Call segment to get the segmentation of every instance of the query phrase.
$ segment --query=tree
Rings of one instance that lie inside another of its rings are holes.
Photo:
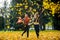
[[[59,15],[60,12],[59,11],[60,9],[58,5],[60,4],[60,1],[58,0],[51,0],[51,2],[55,3],[57,5],[57,9],[56,7],[55,12],[53,18],[53,25],[55,30],[60,30],[60,26],[59,28],[60,24],[59,26],[60,22],[59,19],[60,17],[58,17],[60,14]]]
[[[54,23],[54,29],[56,30],[60,30],[60,18],[59,20],[60,16],[59,17],[60,13],[59,11],[55,13],[54,16],[53,25]]]
[[[26,0],[12,0],[12,1],[11,5],[12,3],[11,11],[12,20],[15,20],[16,20],[16,17],[21,16],[23,18],[25,13],[27,13],[30,17],[30,15],[36,13],[34,12],[38,12],[39,11],[35,11],[39,9],[39,5],[36,1]],[[13,21],[13,24],[17,22],[15,21]],[[12,22],[11,20],[11,25],[12,23]],[[14,6],[13,7],[13,5],[14,5]]]
[[[60,0],[52,0],[50,1],[56,3],[60,1]]]
[[[4,28],[4,20],[3,16],[0,16],[0,30],[3,30]],[[2,12],[1,11],[1,13],[2,13]]]
[[[51,22],[51,18],[52,14],[51,13],[50,14],[51,10],[45,9],[44,10],[41,14],[40,12],[40,26],[42,30],[45,30],[45,25],[49,23],[47,22]],[[43,27],[42,28],[42,26],[43,26]]]
[[[7,25],[6,26],[7,22],[7,10],[6,12],[7,8],[7,4],[5,0],[4,2],[4,8],[3,9],[4,13],[3,11],[4,21],[4,29],[6,29]]]

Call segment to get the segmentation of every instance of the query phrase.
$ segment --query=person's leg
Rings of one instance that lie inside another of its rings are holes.
[[[35,25],[34,27],[36,32],[37,38],[39,37],[39,25]]]
[[[29,37],[29,25],[27,25],[27,37]]]
[[[27,27],[25,27],[23,34],[22,32],[22,37],[23,35],[27,30]]]

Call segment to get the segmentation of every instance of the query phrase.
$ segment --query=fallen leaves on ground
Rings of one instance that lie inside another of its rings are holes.
[[[3,32],[5,31],[2,32],[1,30],[0,35],[0,40],[60,40],[60,31],[40,31],[40,33],[38,34],[40,34],[38,39],[36,36],[35,31],[30,32],[29,34],[29,38],[26,37],[26,33],[22,36],[21,37],[22,32],[18,31],[9,31]]]

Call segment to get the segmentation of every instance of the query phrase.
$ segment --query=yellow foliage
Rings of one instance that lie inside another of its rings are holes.
[[[7,27],[8,28],[10,28],[9,24]]]
[[[14,10],[14,8],[11,8],[11,10]]]
[[[23,10],[23,8],[20,8],[19,11]]]
[[[17,3],[16,6],[17,8],[19,5],[19,3]]]
[[[33,9],[34,12],[36,12],[36,9]]]
[[[16,6],[17,7],[23,6],[23,4],[21,3],[17,3]]]
[[[26,2],[26,5],[28,5],[28,2]]]
[[[43,2],[43,5],[45,9],[49,9],[50,5],[47,3],[49,2],[45,3],[47,2]]]
[[[27,7],[29,6],[25,5],[25,9],[29,8]]]
[[[19,6],[23,6],[22,2],[21,4],[20,2]]]
[[[0,32],[0,40],[59,40],[60,38],[60,31],[50,31],[44,32],[46,31],[40,31],[39,35],[40,33],[39,38],[37,38],[35,32],[33,31],[34,32],[30,32],[29,37],[28,39],[26,36],[26,35],[25,33],[22,37],[21,34],[23,33],[18,31],[14,32],[14,31],[9,32],[5,31],[7,32],[2,31],[4,32]]]
[[[52,2],[48,2],[48,0],[44,0],[43,3],[43,7],[46,9],[48,9],[52,11],[52,15],[53,14],[57,11],[60,10],[59,6],[60,8],[60,6],[57,5],[60,5],[60,4],[56,4]],[[58,1],[58,3],[59,3],[59,2]]]
[[[10,20],[7,20],[7,24],[9,21]]]
[[[33,14],[34,14],[33,10],[32,13]]]
[[[27,2],[27,0],[24,1]]]
[[[23,12],[19,11],[18,14],[22,15],[22,13]]]

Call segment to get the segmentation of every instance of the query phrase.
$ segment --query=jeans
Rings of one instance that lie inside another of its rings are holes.
[[[34,25],[35,31],[38,39],[39,35],[39,25]]]

